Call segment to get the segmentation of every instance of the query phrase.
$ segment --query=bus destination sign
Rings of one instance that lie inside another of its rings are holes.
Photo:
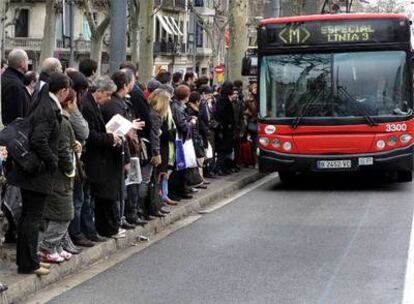
[[[348,43],[368,43],[405,42],[409,42],[410,38],[410,29],[407,21],[398,19],[375,19],[365,20],[360,20],[316,21],[311,22],[267,25],[260,30],[260,39],[261,47],[314,45]]]

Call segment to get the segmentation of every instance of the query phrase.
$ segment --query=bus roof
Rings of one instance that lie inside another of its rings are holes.
[[[405,14],[375,14],[359,13],[357,14],[333,14],[315,15],[299,16],[276,18],[264,19],[259,22],[260,25],[279,24],[289,23],[296,22],[301,22],[324,21],[347,20],[370,19],[409,19]]]

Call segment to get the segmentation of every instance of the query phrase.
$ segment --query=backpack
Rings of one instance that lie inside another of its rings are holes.
[[[21,169],[27,173],[32,174],[38,171],[41,167],[42,163],[36,153],[30,150],[29,136],[31,128],[30,127],[30,116],[25,118],[18,118],[4,128],[0,133],[0,145],[6,146],[8,154],[12,159]]]
[[[48,85],[44,85],[38,96],[33,100],[30,112],[31,112],[26,118],[17,118],[0,131],[0,145],[6,147],[9,156],[25,173],[30,174],[38,172],[44,165],[36,153],[30,150],[30,138],[29,140],[31,129],[31,117],[39,104],[41,98],[44,94],[48,94]]]

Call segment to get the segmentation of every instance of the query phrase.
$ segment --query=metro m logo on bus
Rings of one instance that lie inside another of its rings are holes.
[[[301,27],[290,26],[285,28],[279,33],[279,39],[285,43],[286,44],[303,44],[311,37],[311,33],[305,28]]]

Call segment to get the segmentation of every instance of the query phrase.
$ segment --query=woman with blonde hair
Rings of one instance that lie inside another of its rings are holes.
[[[175,158],[174,153],[175,127],[170,108],[171,95],[165,90],[161,89],[157,89],[150,95],[149,99],[150,107],[151,132],[150,137],[152,153],[151,164],[154,166],[160,181],[161,197],[163,202],[170,205],[177,205],[168,196],[168,177],[171,172],[170,168],[174,166],[174,162]],[[161,214],[165,209],[161,209]]]

